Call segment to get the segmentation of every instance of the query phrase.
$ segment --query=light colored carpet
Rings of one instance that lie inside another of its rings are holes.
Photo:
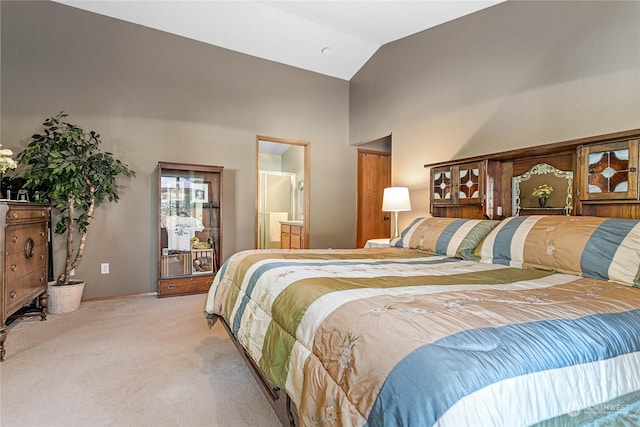
[[[0,423],[3,427],[26,426],[232,426],[281,426],[258,386],[219,322],[210,331],[203,316],[205,295],[160,299],[150,296],[81,303],[79,311],[62,315],[51,315],[43,322],[35,318],[16,321],[9,326],[5,361],[0,364]]]

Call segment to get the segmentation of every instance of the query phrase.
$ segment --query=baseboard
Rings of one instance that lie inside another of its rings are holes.
[[[84,298],[80,301],[83,302],[89,302],[107,300],[117,299],[130,298],[140,297],[153,296],[157,296],[157,292],[147,292],[149,293],[130,294],[124,295],[110,296],[100,297]]]

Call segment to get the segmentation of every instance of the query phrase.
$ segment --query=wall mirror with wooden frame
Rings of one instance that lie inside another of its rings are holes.
[[[528,214],[551,214],[555,213],[562,214],[570,214],[572,209],[573,199],[572,195],[573,189],[573,172],[560,170],[546,163],[540,163],[535,165],[528,171],[521,175],[512,178],[513,204],[512,209],[513,215]],[[538,195],[537,188],[546,187],[551,189],[550,195],[542,200]]]

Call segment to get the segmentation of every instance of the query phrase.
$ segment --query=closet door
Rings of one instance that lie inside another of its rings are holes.
[[[389,238],[391,234],[390,212],[382,212],[382,204],[384,188],[391,186],[391,157],[389,153],[360,149],[358,153],[357,176],[357,212],[356,247],[362,248],[368,240],[379,238]]]

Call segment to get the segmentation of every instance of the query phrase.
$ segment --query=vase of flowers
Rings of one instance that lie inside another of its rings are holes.
[[[545,207],[547,202],[548,197],[549,197],[553,190],[553,188],[547,184],[543,184],[534,188],[532,194],[533,196],[538,198],[538,200],[540,207]]]
[[[8,149],[0,149],[0,198],[5,198],[4,193],[2,190],[3,175],[9,170],[15,169],[17,166],[17,162],[11,157],[13,154],[12,150]]]

